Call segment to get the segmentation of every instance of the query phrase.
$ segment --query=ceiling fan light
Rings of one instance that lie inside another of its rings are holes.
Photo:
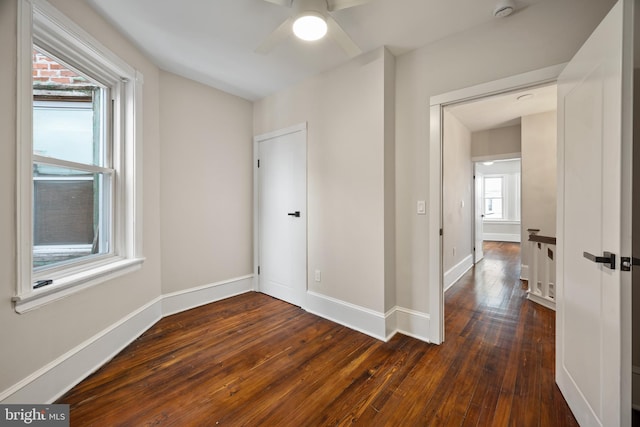
[[[318,14],[312,13],[307,13],[298,17],[293,24],[293,33],[299,38],[306,41],[314,41],[323,38],[327,32],[327,24],[324,18]]]

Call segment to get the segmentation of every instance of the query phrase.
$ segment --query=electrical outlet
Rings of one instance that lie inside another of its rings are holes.
[[[315,270],[315,281],[317,282],[321,282],[321,271],[319,270]]]

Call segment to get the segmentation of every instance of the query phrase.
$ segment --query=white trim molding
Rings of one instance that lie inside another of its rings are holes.
[[[430,314],[396,306],[385,313],[382,313],[308,290],[306,311],[310,313],[350,328],[385,342],[390,340],[397,332],[426,342],[431,342],[429,337],[430,329]]]
[[[244,293],[252,291],[253,275],[244,276],[167,294],[158,297],[87,340],[7,389],[0,393],[0,403],[4,404],[29,402],[34,403],[52,403],[111,359],[156,323],[164,317]]]
[[[500,160],[506,160],[521,159],[521,152],[513,152],[515,153],[510,153],[496,154],[480,156],[475,156],[471,158],[472,162],[480,162]]]
[[[521,268],[520,279],[523,280],[529,280],[529,266],[527,265],[521,264]]]
[[[512,233],[489,233],[485,232],[483,235],[483,240],[488,241],[510,242],[514,242],[521,243],[521,238],[520,234]]]
[[[162,318],[160,301],[162,297],[158,297],[132,313],[82,343],[9,388],[0,393],[0,402],[4,404],[29,402],[36,403],[51,403],[61,396],[111,359]]]
[[[545,298],[530,292],[527,295],[527,299],[545,307],[551,310],[556,311],[556,308],[555,303]]]
[[[474,265],[473,260],[473,255],[469,254],[459,262],[444,273],[444,290],[445,292],[452,286]]]
[[[307,304],[306,311],[310,313],[345,326],[349,328],[363,333],[372,337],[383,341],[387,341],[386,326],[386,318],[384,314],[373,310],[320,294],[311,291],[307,291]]]
[[[188,289],[163,295],[162,300],[162,313],[164,317],[224,299],[245,293],[253,290],[253,280],[254,276],[252,274],[224,281],[217,282],[198,287]]]
[[[397,332],[425,342],[430,342],[429,336],[430,328],[430,315],[425,313],[396,306],[387,312],[385,316],[387,319],[388,330],[387,335],[387,341],[393,337]]]

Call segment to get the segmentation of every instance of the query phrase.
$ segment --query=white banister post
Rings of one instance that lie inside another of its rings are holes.
[[[541,253],[540,255],[543,260],[543,269],[542,292],[542,296],[545,298],[549,298],[549,277],[550,279],[549,268],[550,264],[548,256],[548,245],[546,244],[542,244]]]
[[[550,277],[549,281],[551,289],[549,293],[549,297],[555,301],[556,293],[556,284],[555,286],[556,280],[556,250],[554,244],[552,252],[552,257],[549,261],[549,273]]]
[[[556,237],[543,236],[537,235],[538,229],[528,229],[529,233],[530,253],[529,265],[530,264],[529,274],[530,278],[529,283],[529,290],[527,298],[532,301],[551,309],[555,310],[555,251]]]
[[[540,293],[540,289],[538,284],[539,272],[539,255],[538,244],[535,242],[531,242],[531,248],[532,264],[530,273],[529,292],[539,295]]]

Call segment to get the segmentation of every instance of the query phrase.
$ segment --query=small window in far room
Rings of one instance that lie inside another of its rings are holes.
[[[490,177],[488,176],[484,178],[484,211],[485,219],[503,219],[503,177]]]

